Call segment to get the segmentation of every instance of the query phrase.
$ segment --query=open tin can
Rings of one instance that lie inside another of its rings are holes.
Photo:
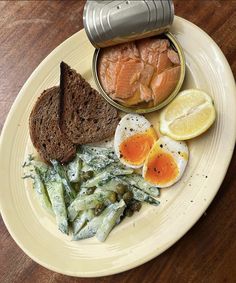
[[[89,39],[96,49],[94,53],[92,67],[93,76],[99,91],[104,98],[113,106],[125,112],[132,113],[148,113],[159,109],[166,105],[176,96],[180,89],[184,80],[185,72],[185,60],[182,48],[174,36],[170,33],[168,31],[173,21],[174,15],[174,7],[171,0],[150,0],[128,1],[108,1],[104,0],[100,1],[92,0],[93,1],[88,0],[85,6],[83,18],[85,30]],[[98,69],[99,55],[104,47],[112,46],[128,42],[157,35],[168,39],[172,48],[178,53],[180,62],[180,73],[178,81],[175,88],[167,98],[156,105],[151,107],[142,103],[132,106],[125,106],[112,98],[103,88],[98,75]]]

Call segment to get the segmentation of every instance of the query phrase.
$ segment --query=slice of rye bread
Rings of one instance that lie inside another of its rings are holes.
[[[68,139],[66,135],[62,133],[59,124],[59,110],[60,102],[59,87],[52,87],[52,88],[45,90],[41,95],[36,102],[32,111],[30,115],[29,122],[29,126],[30,136],[33,144],[44,161],[48,162],[53,159],[60,161],[61,163],[65,163],[71,160],[75,156],[76,152],[76,146]]]
[[[89,85],[82,76],[72,69],[65,63],[62,61],[60,66],[61,70],[60,84],[61,106],[60,125],[62,130],[74,144],[83,144],[100,141],[113,135],[120,119],[118,111],[104,100],[98,92]]]

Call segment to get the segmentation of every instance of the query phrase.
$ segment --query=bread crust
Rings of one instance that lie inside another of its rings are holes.
[[[76,147],[73,143],[69,141],[66,135],[62,133],[59,124],[59,87],[53,87],[44,91],[37,100],[31,112],[29,119],[29,131],[32,143],[41,156],[46,162],[50,162],[50,160],[55,159],[63,163],[70,161],[75,155],[76,151]]]
[[[61,70],[60,85],[60,102],[61,100],[60,109],[60,125],[61,129],[74,144],[83,144],[100,141],[110,137],[114,134],[116,128],[119,122],[119,115],[116,109],[105,101],[99,93],[89,85],[82,76],[72,69],[65,63],[61,62],[60,66]]]

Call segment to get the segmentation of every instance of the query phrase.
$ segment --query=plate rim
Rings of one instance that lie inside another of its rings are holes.
[[[81,272],[68,272],[65,270],[62,271],[51,265],[41,261],[39,258],[34,256],[29,249],[25,248],[24,246],[18,238],[14,230],[10,226],[7,219],[7,214],[2,208],[2,204],[0,200],[0,209],[2,218],[5,225],[9,233],[13,239],[17,244],[24,252],[28,256],[37,263],[48,269],[58,273],[71,276],[82,277],[98,277],[111,275],[126,271],[132,269],[145,263],[151,260],[164,252],[182,238],[196,223],[200,218],[204,212],[212,202],[215,196],[219,190],[227,172],[231,160],[233,155],[233,151],[235,146],[235,142],[230,145],[227,164],[224,169],[222,176],[218,181],[217,188],[205,204],[205,206],[201,206],[202,209],[192,217],[191,224],[181,230],[181,233],[171,241],[170,241],[166,247],[162,248],[160,252],[154,252],[142,258],[137,262],[130,263],[128,266],[119,267],[119,271],[115,268],[109,272],[104,271],[96,272],[96,274],[91,272],[84,273],[80,271]],[[2,129],[0,140],[0,157],[2,154],[4,145],[3,140],[8,128],[8,125],[16,108],[17,108],[18,102],[24,94],[25,89],[28,87],[40,68],[42,64],[46,64],[49,59],[54,56],[54,52],[55,53],[66,44],[80,33],[84,31],[84,29],[80,30],[65,40],[49,53],[40,63],[32,73],[27,80],[21,89],[13,103],[8,114]],[[203,30],[196,25],[189,21],[181,17],[175,16],[178,20],[185,22],[205,35],[212,43],[221,55],[224,65],[228,69],[231,76],[230,80],[234,81],[234,77],[232,71],[228,62],[224,54],[219,47],[215,41]],[[232,139],[236,140],[236,128]],[[1,171],[4,167],[1,162],[0,167]],[[236,122],[236,112],[234,116]],[[236,101],[236,97],[234,97],[235,103]]]

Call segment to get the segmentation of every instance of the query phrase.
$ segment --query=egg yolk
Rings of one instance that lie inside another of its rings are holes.
[[[149,181],[150,183],[162,185],[166,184],[175,179],[179,173],[179,171],[175,161],[171,154],[168,153],[164,151],[160,151],[152,154],[151,155],[148,160],[147,165],[147,169],[145,175],[145,180]]]
[[[157,138],[155,131],[151,128],[146,131],[146,132],[142,133],[138,133],[131,136],[122,142],[120,146],[120,154],[121,158],[125,160],[128,163],[132,165],[142,165],[151,149]]]

